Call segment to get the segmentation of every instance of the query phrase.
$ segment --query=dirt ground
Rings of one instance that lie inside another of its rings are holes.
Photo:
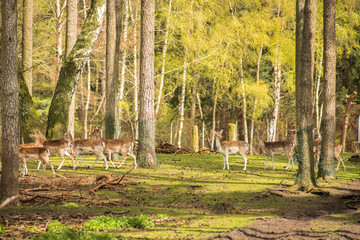
[[[360,180],[355,180],[344,184],[338,187],[321,188],[319,201],[309,203],[306,199],[312,193],[304,193],[304,200],[301,205],[285,212],[279,209],[274,212],[279,217],[262,217],[255,219],[249,227],[237,229],[233,231],[220,234],[211,240],[230,239],[348,239],[360,239]],[[107,211],[103,210],[99,212],[91,211],[71,210],[67,211],[62,208],[58,211],[54,210],[47,211],[41,208],[28,210],[0,211],[0,223],[6,227],[5,233],[0,235],[0,239],[22,239],[35,237],[39,233],[30,233],[29,228],[36,226],[39,231],[45,230],[50,220],[58,220],[67,225],[71,225],[80,227],[83,222],[94,216],[108,213],[120,216],[125,213],[113,212],[109,206],[126,206],[126,202],[106,198],[100,199],[94,192],[88,191],[97,187],[101,182],[97,182],[95,177],[79,176],[73,176],[65,180],[61,177],[28,177],[20,179],[21,201],[23,206],[39,206],[60,205],[71,202],[84,206],[109,207]],[[261,197],[266,197],[269,201],[273,201],[280,196],[286,198],[288,193],[285,185],[264,193]],[[114,185],[107,186],[118,192],[128,184],[139,184],[135,182],[128,182],[125,177],[123,181],[116,180]]]
[[[311,204],[304,202],[302,208],[294,208],[290,211],[286,212],[276,212],[278,217],[272,218],[257,218],[250,227],[243,228],[220,234],[211,240],[227,240],[231,239],[236,240],[273,239],[338,239],[360,239],[360,181],[356,180],[345,184],[340,187],[322,188],[319,194],[323,195],[318,202],[311,202]],[[278,194],[286,198],[286,191],[280,188],[271,193]]]

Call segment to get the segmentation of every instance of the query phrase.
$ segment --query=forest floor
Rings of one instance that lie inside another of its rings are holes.
[[[348,161],[351,154],[342,154],[348,171],[339,170],[335,181],[327,182],[319,181],[319,188],[308,193],[292,191],[291,186],[294,182],[296,170],[285,171],[286,160],[281,156],[277,156],[275,162],[276,170],[264,169],[265,156],[249,156],[247,171],[243,171],[243,160],[238,156],[230,156],[230,171],[222,170],[222,156],[218,154],[194,154],[174,155],[158,154],[160,167],[155,169],[132,169],[132,160],[127,160],[126,165],[119,169],[109,168],[106,172],[102,167],[102,162],[91,169],[87,169],[82,165],[75,171],[68,165],[56,172],[62,176],[52,177],[48,168],[44,175],[35,170],[37,163],[29,163],[30,175],[20,178],[20,194],[21,206],[0,208],[0,239],[55,239],[44,237],[50,223],[56,220],[67,226],[73,227],[77,233],[82,231],[85,222],[97,216],[131,217],[143,215],[149,216],[153,221],[155,226],[142,229],[128,227],[107,231],[110,235],[102,235],[94,231],[92,237],[82,239],[360,239],[360,164]],[[50,159],[57,166],[60,161],[59,157]],[[90,155],[85,161],[95,161]]]

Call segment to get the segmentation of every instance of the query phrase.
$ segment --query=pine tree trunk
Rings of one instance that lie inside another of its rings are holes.
[[[178,147],[181,148],[181,142],[184,119],[185,98],[186,86],[186,80],[187,68],[186,59],[184,62],[183,82],[182,83],[182,91],[181,95],[179,111],[180,119],[179,123],[178,140]]]
[[[299,190],[307,191],[316,185],[314,166],[313,139],[313,92],[313,82],[314,60],[314,51],[316,27],[317,0],[310,0],[305,2],[304,15],[304,27],[302,37],[301,69],[299,79],[299,89],[297,102],[298,110],[297,108],[299,119],[299,128],[297,136],[297,152],[299,165],[295,184],[298,186]]]
[[[72,96],[75,91],[75,87],[84,65],[88,59],[94,44],[95,43],[100,32],[105,10],[105,0],[93,0],[83,28],[71,52],[67,58],[60,72],[59,78],[52,101],[50,107],[48,117],[48,123],[46,135],[48,139],[58,139],[62,138],[63,133],[67,131],[68,117],[69,108]]]
[[[154,99],[154,25],[155,5],[154,0],[141,0],[141,20],[140,55],[140,103],[139,126],[139,146],[137,154],[137,159],[140,167],[158,166],[155,150],[155,128]]]
[[[323,18],[324,20],[324,32],[323,30],[324,40],[324,96],[323,94],[324,104],[322,126],[322,134],[321,149],[319,165],[318,177],[323,179],[330,178],[335,178],[334,163],[334,155],[336,131],[336,121],[335,117],[336,103],[336,45],[335,22],[335,0],[325,0],[323,4],[324,8]]]
[[[33,0],[23,0],[23,24],[22,31],[23,35],[22,44],[22,67],[23,75],[26,81],[26,83],[28,87],[30,95],[32,95],[32,57],[33,35]]]
[[[1,95],[1,128],[2,132],[1,157],[1,161],[2,167],[0,183],[0,202],[8,198],[19,194],[19,138],[19,95],[18,72],[17,33],[17,9],[16,0],[3,0],[1,5],[2,29],[1,35],[2,39],[1,46],[1,80],[0,85]],[[17,205],[20,202],[17,200],[11,204]]]

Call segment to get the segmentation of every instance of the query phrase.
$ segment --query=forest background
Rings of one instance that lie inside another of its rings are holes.
[[[257,150],[257,136],[261,133],[266,133],[268,140],[285,140],[290,129],[295,129],[295,1],[275,0],[236,1],[184,0],[156,1],[155,64],[155,85],[156,139],[169,141],[180,146],[191,147],[191,137],[192,125],[198,125],[201,130],[203,122],[205,133],[204,141],[205,147],[212,147],[214,140],[211,133],[213,129],[227,129],[227,123],[237,123],[239,127],[239,139],[255,143],[253,149]],[[26,79],[39,116],[40,121],[30,126],[46,132],[47,116],[58,78],[60,69],[64,61],[66,12],[66,1],[56,0],[39,0],[33,2],[33,31],[32,68],[22,69],[23,73],[32,71],[32,81]],[[140,1],[124,0],[123,4],[120,80],[117,105],[119,121],[119,136],[123,138],[136,139],[138,132],[136,123],[138,114],[137,101],[139,52],[140,20]],[[360,5],[358,0],[336,1],[337,71],[336,79],[337,103],[336,107],[337,125],[337,139],[339,139],[344,120],[345,107],[347,95],[360,90],[360,39],[359,35],[360,15]],[[93,128],[103,126],[106,67],[106,31],[102,31],[93,49],[89,62],[83,72],[75,94],[75,138],[86,138]],[[318,1],[318,10],[315,60],[314,89],[314,125],[319,128],[322,105],[322,59],[323,51],[322,26],[323,20],[322,1]],[[357,140],[357,121],[360,110],[359,105],[354,105],[351,110],[347,141],[347,151],[353,150],[351,143]],[[91,1],[81,0],[78,4],[78,20],[77,35],[81,30]],[[19,53],[22,53],[23,31],[23,1],[18,1],[18,16]],[[358,104],[360,99],[357,95],[353,102]]]

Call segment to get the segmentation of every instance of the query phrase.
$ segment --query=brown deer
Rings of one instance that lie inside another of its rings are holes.
[[[65,161],[65,155],[69,156],[71,159],[74,166],[74,159],[69,152],[72,152],[70,142],[66,140],[62,139],[58,140],[51,140],[43,141],[42,139],[42,135],[40,130],[32,132],[29,136],[34,139],[35,139],[35,143],[39,146],[43,147],[49,150],[51,155],[52,154],[57,153],[62,157],[62,161],[57,170],[61,169],[62,166]],[[40,162],[38,166],[38,170],[39,170],[42,163]]]
[[[53,166],[49,160],[50,154],[49,150],[43,147],[33,147],[29,148],[20,148],[19,151],[19,159],[21,159],[23,163],[23,176],[25,176],[25,175],[28,171],[26,163],[28,161],[40,160],[42,162],[43,166],[43,175],[44,173],[46,168],[46,164],[50,166],[54,175],[55,175],[54,167]]]
[[[290,141],[285,141],[265,142],[262,135],[259,138],[260,147],[265,155],[266,155],[266,159],[265,170],[267,167],[267,165],[269,157],[271,157],[273,166],[273,170],[275,170],[274,159],[274,155],[277,154],[284,155],[288,158],[288,163],[285,169],[286,171],[289,167],[291,161],[292,163],[292,171],[294,168],[294,163],[292,155],[292,153],[296,144],[296,134],[294,133],[293,139]]]
[[[90,135],[89,137],[94,137],[101,140],[105,143],[105,147],[104,152],[108,154],[108,157],[111,162],[112,157],[110,156],[114,153],[118,153],[122,155],[123,156],[123,160],[119,166],[117,167],[119,168],[122,166],[128,156],[131,156],[134,160],[134,168],[136,168],[137,167],[136,156],[133,152],[134,148],[134,142],[130,140],[126,139],[108,139],[106,140],[101,138],[101,130],[97,127]]]
[[[246,170],[247,160],[246,152],[248,149],[248,145],[249,144],[244,141],[221,141],[223,130],[219,130],[221,131],[214,131],[215,136],[215,140],[216,146],[218,150],[223,156],[224,164],[223,169],[224,171],[226,166],[227,166],[227,170],[229,170],[228,155],[233,155],[237,154],[241,155],[244,160],[245,161],[243,170],[245,171]]]
[[[342,158],[340,157],[340,153],[342,149],[342,145],[338,143],[335,143],[334,153],[334,157],[338,160],[338,165],[337,163],[336,171],[339,169],[340,163],[341,162],[343,166],[345,172],[346,170],[346,168]],[[314,151],[316,158],[316,166],[318,166],[320,158],[321,142],[321,138],[318,138],[314,140]]]
[[[81,155],[81,160],[84,164],[85,166],[90,167],[84,162],[83,158],[83,154],[93,154],[96,156],[96,160],[92,166],[89,168],[93,168],[98,161],[99,160],[99,156],[104,159],[104,164],[106,171],[108,168],[107,159],[103,152],[105,148],[105,144],[102,140],[94,139],[82,139],[74,141],[72,136],[70,132],[68,130],[68,132],[64,134],[64,139],[68,141],[72,146],[74,152],[76,156],[74,167],[74,169],[76,169],[78,157]],[[111,162],[114,167],[116,166]]]

